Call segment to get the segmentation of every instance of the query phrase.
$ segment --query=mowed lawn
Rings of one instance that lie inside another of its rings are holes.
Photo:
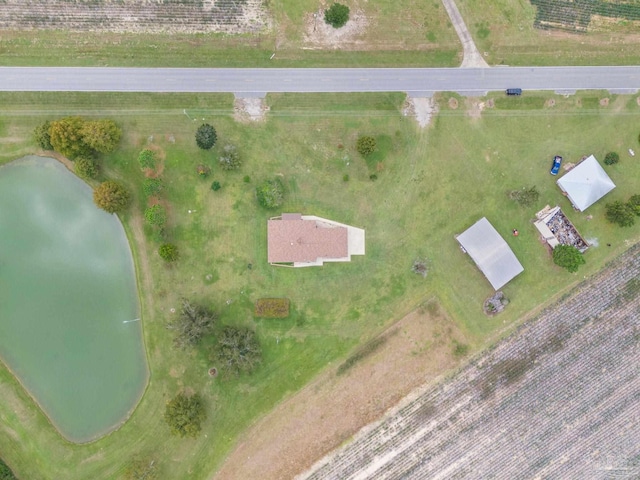
[[[494,107],[475,119],[464,111],[474,103],[458,97],[458,109],[448,107],[449,94],[438,97],[441,111],[425,131],[399,113],[404,99],[400,94],[370,95],[268,95],[271,110],[267,122],[247,125],[233,121],[231,96],[185,95],[150,95],[140,96],[72,94],[1,94],[5,113],[0,119],[0,159],[7,161],[34,148],[28,137],[35,124],[74,111],[117,119],[125,132],[122,148],[103,162],[108,176],[122,179],[135,193],[135,202],[123,218],[134,247],[141,290],[142,316],[152,380],[131,419],[117,431],[89,445],[74,445],[62,440],[5,368],[0,369],[0,453],[22,478],[118,478],[134,454],[156,459],[162,478],[209,478],[245,429],[285,397],[298,390],[327,365],[338,365],[357,347],[434,296],[463,331],[471,348],[477,351],[532,311],[555,299],[639,239],[640,225],[621,230],[603,219],[604,203],[640,192],[640,165],[625,152],[637,146],[639,107],[635,97],[611,97],[608,107],[600,107],[597,93],[572,97],[527,95],[515,105],[496,95]],[[266,264],[266,220],[284,211],[318,215],[366,229],[366,255],[349,263],[302,269],[276,268]],[[209,353],[216,334],[204,340],[201,348],[185,352],[172,348],[172,332],[165,328],[175,307],[179,312],[181,297],[209,305],[220,314],[219,325],[241,325],[256,329],[264,351],[264,363],[252,374],[235,379],[209,378],[206,370],[215,364]],[[511,302],[503,314],[488,319],[482,312],[482,301],[493,292],[489,284],[453,238],[485,215],[513,249],[526,270],[503,289]],[[618,188],[584,214],[573,211],[548,172],[553,155],[560,154],[570,163],[593,152],[601,161],[610,149],[621,153],[620,164],[606,168]],[[136,162],[137,153],[150,142],[163,151],[163,198],[170,212],[166,238],[178,245],[183,256],[175,266],[167,267],[157,255],[157,235],[139,222],[144,206],[140,186],[144,178]],[[599,240],[586,254],[587,264],[575,275],[554,267],[531,222],[534,213],[545,205],[559,203],[584,237]],[[209,416],[198,439],[172,438],[162,419],[165,402],[183,388],[203,395]],[[223,172],[217,167],[215,153],[198,151],[192,136],[203,118],[217,128],[220,146],[235,143],[245,163],[238,172]],[[287,190],[284,208],[269,212],[257,206],[254,193],[259,180],[280,177]],[[253,318],[253,301],[263,297],[288,297],[292,304],[292,316],[283,320],[262,320]],[[505,197],[508,190],[536,185],[542,196],[536,205],[524,210]],[[354,145],[359,134],[375,135],[380,149],[367,162],[355,152]],[[419,256],[428,258],[429,274],[426,280],[410,271],[413,260]],[[196,175],[197,164],[211,165],[213,174],[204,181]],[[216,179],[223,187],[214,193],[209,186]],[[557,101],[554,108],[542,106],[549,97]],[[514,227],[521,231],[519,238],[509,234]]]
[[[637,34],[640,23],[637,19],[638,12],[637,2],[569,2],[564,0],[555,2],[555,9],[564,13],[559,23],[554,23],[557,28],[550,30],[534,28],[537,9],[531,4],[531,0],[457,0],[456,3],[479,50],[487,53],[486,59],[492,65],[636,65],[640,60],[640,38]],[[581,18],[580,9],[588,9],[597,4],[624,4],[619,7],[621,11],[634,15],[636,19],[615,18],[593,15],[584,33],[575,33],[571,23],[577,18]],[[548,0],[546,4],[554,4],[553,0]]]

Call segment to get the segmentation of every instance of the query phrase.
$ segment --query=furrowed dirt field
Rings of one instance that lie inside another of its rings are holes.
[[[54,29],[105,32],[186,33],[204,33],[213,32],[236,33],[251,33],[261,31],[268,27],[270,20],[261,0],[164,0],[160,2],[145,0],[104,0],[88,2],[71,2],[67,0],[3,0],[0,9],[0,30]]]
[[[365,429],[352,442],[320,462],[300,479],[509,479],[638,479],[640,475],[640,249],[635,246],[599,275],[583,284],[567,299],[550,308],[446,382],[418,393],[404,402],[384,420]]]

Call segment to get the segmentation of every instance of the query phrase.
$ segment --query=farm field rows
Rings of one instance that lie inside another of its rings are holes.
[[[493,349],[479,357],[449,380],[421,393],[374,427],[368,429],[301,479],[345,479],[449,478],[464,479],[493,478],[497,479],[574,478],[605,479],[617,471],[624,478],[636,478],[640,473],[640,369],[638,365],[640,334],[640,247],[635,246],[597,276],[581,285],[570,297],[548,308],[538,317],[528,322]]]
[[[290,399],[320,373],[341,364],[407,314],[432,299],[451,321],[455,337],[444,328],[436,344],[429,337],[412,347],[423,354],[435,351],[452,356],[455,338],[474,353],[523,317],[586,276],[599,271],[611,257],[638,241],[638,228],[618,229],[605,222],[602,202],[588,212],[569,216],[581,233],[600,242],[587,252],[587,263],[576,276],[556,268],[529,223],[534,212],[551,202],[568,206],[548,172],[551,155],[559,154],[571,162],[590,152],[601,159],[608,150],[623,152],[637,137],[638,99],[631,96],[610,97],[606,105],[599,103],[601,91],[569,97],[533,94],[514,106],[495,98],[469,99],[446,93],[437,97],[440,110],[428,128],[420,130],[413,119],[402,114],[405,99],[402,94],[267,95],[270,110],[264,122],[247,124],[234,121],[232,95],[188,95],[44,93],[1,93],[3,111],[0,117],[0,156],[2,163],[36,150],[30,134],[40,122],[70,114],[113,118],[125,132],[119,149],[101,159],[104,176],[122,181],[133,193],[132,207],[122,217],[134,250],[141,296],[143,328],[151,374],[146,393],[128,422],[111,434],[85,446],[64,442],[6,369],[0,369],[0,451],[4,460],[25,479],[118,479],[134,455],[155,457],[162,478],[206,478],[214,473],[254,425],[277,405]],[[266,263],[266,220],[282,211],[309,213],[364,228],[367,233],[366,255],[346,264],[332,264],[319,269],[276,269]],[[218,329],[231,324],[254,329],[263,348],[263,364],[252,374],[230,379],[209,377],[215,331],[199,348],[184,352],[174,348],[167,324],[183,296],[204,303],[219,312]],[[511,302],[505,311],[494,318],[483,315],[482,304],[492,289],[468,257],[461,253],[453,237],[485,215],[502,234],[518,226],[520,237],[505,236],[526,270],[503,290]],[[147,145],[161,153],[163,197],[168,213],[166,238],[144,223],[143,175],[136,158]],[[183,389],[201,394],[209,414],[198,439],[172,438],[162,418],[165,402]],[[233,142],[244,159],[240,171],[222,172],[215,152],[198,150],[193,139],[197,125],[206,121],[217,127],[219,146]],[[624,199],[640,190],[640,165],[625,157],[607,170],[617,185],[610,199]],[[257,183],[277,176],[286,186],[286,200],[281,211],[264,211],[254,199]],[[293,311],[288,319],[266,320],[253,317],[254,301],[267,297],[289,298]],[[541,194],[539,203],[526,210],[507,199],[508,190],[536,184]],[[169,268],[156,253],[164,237],[179,246],[181,259]],[[354,148],[360,134],[375,135],[378,150],[365,160]],[[429,272],[426,279],[410,271],[416,257],[428,258]],[[196,174],[198,164],[210,166],[211,174],[205,181]],[[212,191],[213,180],[222,186]]]

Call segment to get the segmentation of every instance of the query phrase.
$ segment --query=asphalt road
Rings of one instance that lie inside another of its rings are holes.
[[[402,91],[414,96],[429,96],[436,91],[450,91],[471,95],[517,87],[527,90],[545,90],[568,92],[584,89],[605,89],[617,93],[636,93],[640,87],[640,66],[594,67],[504,67],[482,68],[396,68],[278,69],[134,68],[54,67],[0,67],[0,91],[90,91],[133,92],[228,92],[243,96],[261,96],[268,92],[365,92]]]

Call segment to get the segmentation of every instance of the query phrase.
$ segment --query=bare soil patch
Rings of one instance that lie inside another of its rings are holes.
[[[609,105],[609,98],[602,98],[604,99],[600,99],[599,103],[601,107],[602,106],[605,107]]]
[[[365,45],[361,38],[368,25],[368,21],[362,10],[351,10],[349,21],[342,27],[337,29],[328,24],[324,20],[324,7],[317,11],[309,13],[305,15],[305,30],[303,40],[305,48],[322,49],[334,49],[343,48],[355,45]]]
[[[453,98],[450,98],[448,102],[449,108],[454,109],[454,110],[458,108],[459,104],[458,100],[457,99],[452,97]]]
[[[244,98],[236,97],[234,103],[234,119],[239,122],[247,123],[264,121],[266,119],[266,115],[270,108],[267,106],[262,98]]]
[[[550,108],[555,106],[556,104],[556,103],[555,99],[549,99],[545,101],[545,107],[546,107]]]
[[[424,128],[428,126],[433,115],[437,113],[438,109],[437,104],[433,98],[424,98],[408,97],[403,107],[402,112],[404,116],[409,116],[414,117],[420,127]]]
[[[337,375],[340,365],[327,371],[301,391],[283,402],[246,433],[236,448],[229,456],[215,478],[243,480],[253,478],[280,480],[291,478],[305,469],[324,454],[339,445],[368,423],[379,417],[413,389],[421,384],[435,380],[440,373],[454,367],[457,361],[453,355],[452,339],[464,344],[464,338],[455,325],[439,308],[437,303],[431,303],[400,320],[386,331],[352,354],[360,357],[347,368],[342,368],[343,374]],[[366,349],[367,344],[375,347]]]

